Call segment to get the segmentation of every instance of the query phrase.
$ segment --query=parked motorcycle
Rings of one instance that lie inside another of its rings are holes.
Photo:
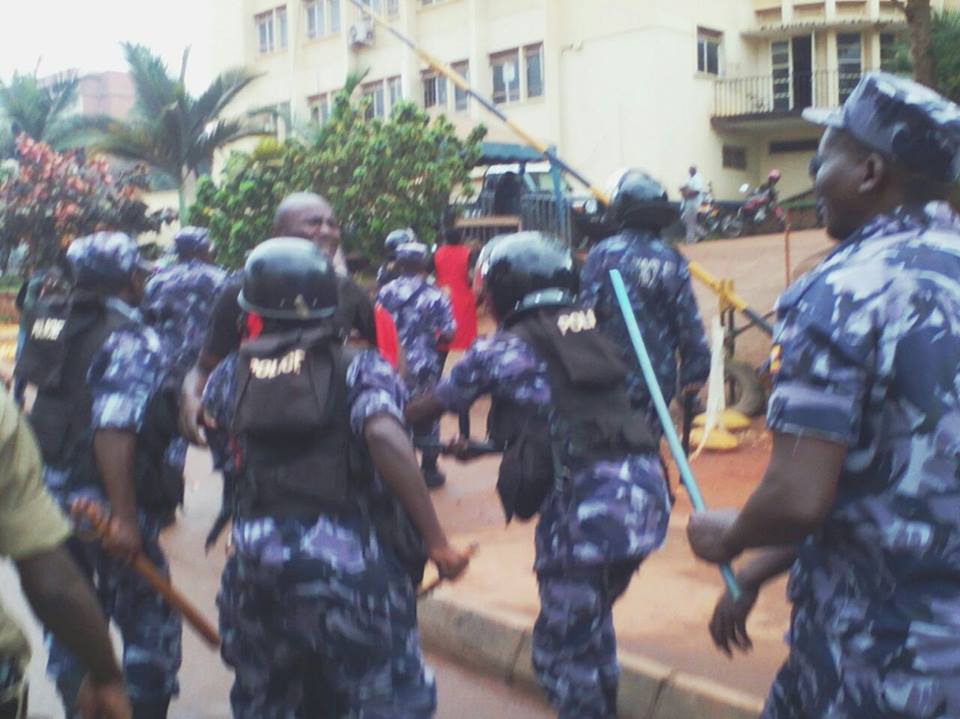
[[[698,223],[711,234],[732,238],[740,236],[743,229],[729,209],[716,202],[711,187],[705,195],[698,214]]]
[[[747,194],[748,198],[738,210],[736,214],[727,219],[723,232],[727,237],[738,237],[744,234],[755,234],[773,218],[780,229],[785,225],[786,215],[777,202],[777,194],[762,186],[756,188],[751,192],[749,185],[745,184],[740,187],[741,194]]]

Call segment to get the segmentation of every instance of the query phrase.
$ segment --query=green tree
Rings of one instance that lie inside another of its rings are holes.
[[[430,241],[454,190],[469,189],[469,170],[480,157],[480,144],[486,132],[482,125],[474,129],[465,140],[458,137],[452,124],[442,115],[432,120],[412,103],[399,103],[388,119],[364,119],[369,100],[350,100],[358,77],[353,75],[336,99],[329,121],[306,138],[292,138],[281,145],[271,140],[251,155],[236,153],[230,158],[219,186],[205,177],[198,186],[197,200],[190,210],[189,222],[209,227],[217,243],[218,259],[231,266],[239,267],[246,252],[269,235],[272,216],[279,202],[288,192],[308,190],[320,193],[329,199],[343,228],[345,249],[360,252],[371,258],[379,256],[385,234],[398,227],[412,227],[422,237]]]
[[[96,145],[99,149],[117,157],[144,163],[171,180],[177,188],[181,217],[186,215],[185,185],[191,176],[195,177],[211,165],[215,151],[236,140],[257,133],[242,119],[221,119],[222,115],[232,100],[256,79],[256,75],[242,68],[231,69],[222,73],[198,96],[191,95],[184,86],[189,54],[184,53],[179,75],[172,76],[163,61],[146,47],[128,43],[123,46],[134,84],[136,101],[129,121],[111,123],[105,135]]]
[[[960,102],[960,11],[953,10],[934,14],[931,19],[929,40],[934,69],[933,81],[930,85],[955,102]],[[907,74],[913,73],[914,64],[911,40],[906,40],[900,44],[895,53],[895,58],[891,69],[896,72]]]
[[[63,150],[83,145],[92,140],[92,133],[103,129],[109,121],[105,116],[89,116],[70,114],[77,99],[79,78],[75,76],[66,76],[50,82],[43,82],[34,74],[24,74],[16,71],[9,82],[0,82],[0,113],[5,127],[0,135],[0,146],[4,155],[9,157],[13,147],[14,136],[23,133],[32,139],[49,145],[56,150]]]

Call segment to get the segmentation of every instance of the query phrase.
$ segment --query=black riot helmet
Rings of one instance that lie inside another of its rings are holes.
[[[662,184],[642,170],[634,168],[621,171],[611,184],[605,218],[606,223],[618,229],[627,228],[661,230],[677,221],[679,217],[678,211],[669,201],[667,193]]]
[[[388,259],[394,259],[397,250],[401,245],[419,241],[417,236],[412,228],[405,228],[391,231],[384,240],[384,246]]]
[[[268,319],[298,321],[318,320],[333,317],[338,303],[337,279],[333,265],[329,258],[310,241],[298,238],[282,237],[266,240],[251,251],[245,264],[242,290],[239,296],[239,303],[242,309]]]
[[[569,306],[574,302],[579,286],[579,279],[574,267],[572,254],[568,246],[552,236],[538,232],[522,232],[493,238],[483,249],[478,258],[474,282],[475,289],[488,296],[498,320],[505,325],[525,311],[546,306]]]

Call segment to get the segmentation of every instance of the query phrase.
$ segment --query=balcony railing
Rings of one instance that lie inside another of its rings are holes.
[[[851,73],[835,70],[824,70],[809,72],[790,72],[783,69],[772,74],[752,77],[718,79],[715,84],[714,118],[754,117],[758,118],[797,115],[806,107],[839,107],[860,80],[860,73]]]

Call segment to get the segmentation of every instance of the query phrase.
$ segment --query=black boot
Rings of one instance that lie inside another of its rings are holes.
[[[132,719],[166,719],[170,701],[170,697],[166,699],[150,702],[134,702],[132,706]]]

